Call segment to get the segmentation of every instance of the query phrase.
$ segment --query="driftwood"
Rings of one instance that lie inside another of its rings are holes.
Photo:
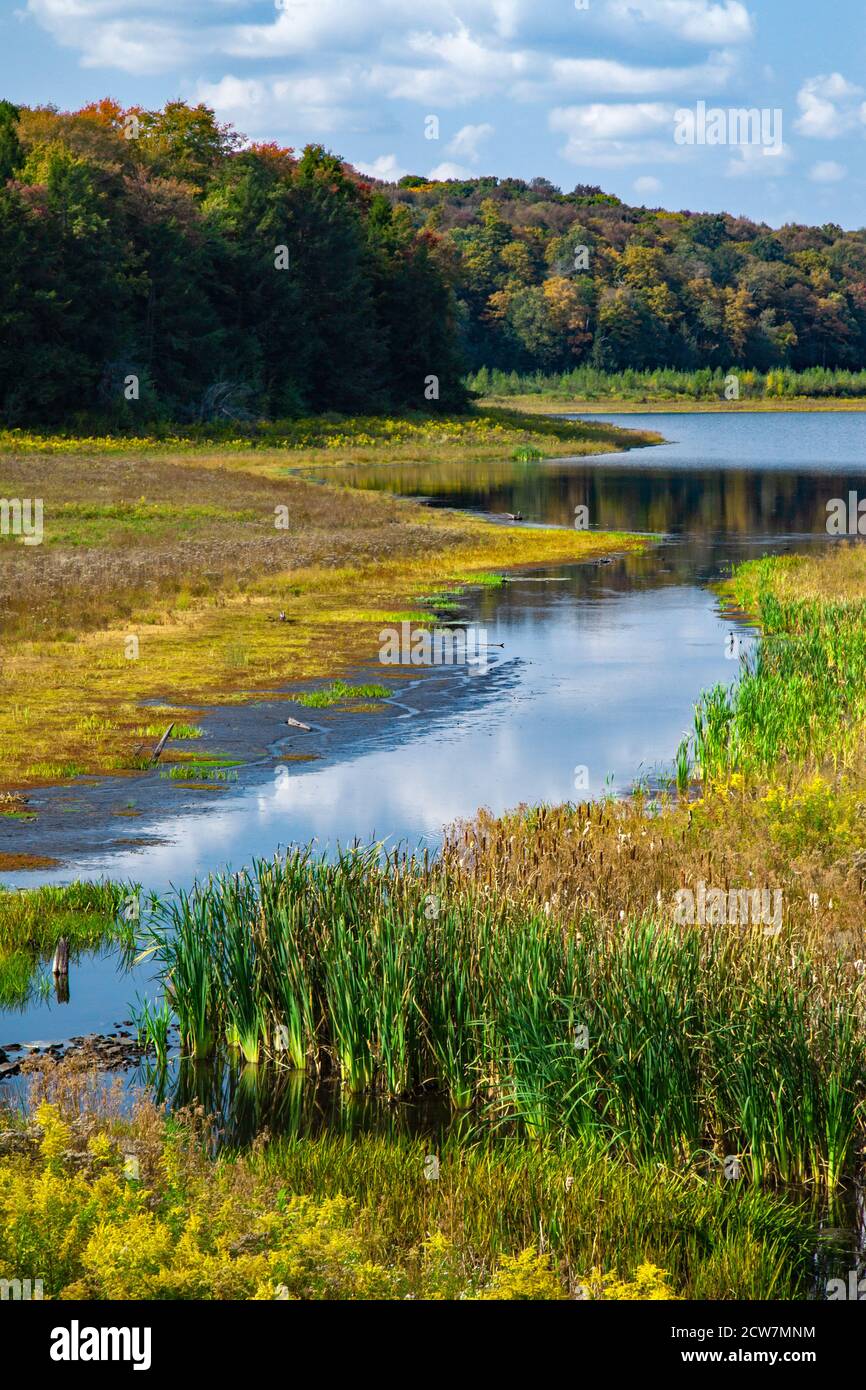
[[[52,965],[52,972],[55,977],[64,976],[68,975],[69,953],[68,941],[65,937],[61,937],[58,941]]]
[[[289,716],[285,721],[288,726],[294,727],[308,732],[312,731],[312,727]]]
[[[172,733],[174,726],[174,722],[172,722],[160,739],[151,757],[151,765],[155,764],[160,757],[164,749],[165,745]]]

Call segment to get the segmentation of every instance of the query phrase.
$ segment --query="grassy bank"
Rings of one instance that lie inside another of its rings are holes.
[[[98,1101],[85,1075],[66,1065],[35,1078],[28,1114],[8,1117],[0,1163],[0,1277],[43,1278],[45,1297],[99,1299],[555,1299],[789,1298],[808,1293],[812,1232],[807,1210],[686,1171],[640,1168],[578,1144],[529,1146],[512,1140],[481,1140],[430,1149],[429,1141],[329,1137],[261,1143],[250,1154],[207,1157],[207,1130],[190,1118],[167,1121],[145,1100],[131,1117],[120,1112],[119,1094]]]
[[[178,441],[83,440],[9,435],[0,462],[0,495],[43,501],[43,543],[30,546],[11,536],[0,542],[0,598],[5,626],[0,668],[0,735],[4,748],[3,784],[10,788],[52,783],[86,772],[133,770],[147,764],[155,718],[190,723],[195,701],[245,698],[245,692],[283,687],[290,681],[337,676],[348,666],[377,660],[379,629],[404,618],[430,621],[414,600],[436,586],[454,587],[494,568],[579,559],[643,543],[623,535],[490,525],[479,519],[311,482],[295,472],[363,457],[366,461],[506,457],[519,448],[566,453],[593,452],[651,442],[654,436],[503,415],[442,420],[302,422],[283,441],[270,430],[254,443],[229,437],[217,447],[193,436],[178,453]],[[143,699],[164,701],[164,709],[141,712]]]
[[[849,397],[795,397],[779,399],[762,399],[752,398],[729,401],[723,398],[693,399],[688,397],[663,399],[653,397],[629,399],[612,396],[594,396],[590,398],[565,395],[526,395],[514,397],[487,397],[478,403],[484,408],[501,408],[512,406],[527,415],[555,416],[559,413],[575,413],[582,416],[601,415],[704,413],[721,413],[860,412],[866,409],[866,399]]]
[[[823,559],[762,560],[739,568],[728,590],[763,621],[765,641],[735,689],[709,691],[696,711],[697,770],[682,753],[683,791],[700,770],[697,794],[553,808],[529,808],[455,829],[434,866],[355,855],[329,867],[296,855],[285,863],[257,864],[246,879],[215,880],[167,909],[154,937],[189,1051],[204,1056],[229,1043],[252,1061],[287,1053],[296,1068],[337,1073],[346,1089],[402,1096],[434,1084],[458,1106],[517,1121],[526,1133],[604,1142],[637,1160],[737,1154],[749,1176],[835,1185],[856,1170],[864,1135],[866,1063],[863,1040],[864,758],[862,548],[844,546]],[[711,891],[708,915],[682,919],[683,897],[705,905]]]

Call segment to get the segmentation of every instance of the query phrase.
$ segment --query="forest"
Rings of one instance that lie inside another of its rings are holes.
[[[468,402],[466,372],[679,371],[852,371],[866,362],[866,231],[792,225],[776,230],[733,215],[630,207],[591,184],[564,193],[542,178],[430,182],[413,175],[389,185],[367,177],[317,143],[297,152],[274,143],[252,144],[207,108],[174,101],[153,112],[104,99],[74,112],[0,104],[0,413],[5,426],[78,426],[97,420],[111,428],[132,429],[143,423],[276,420],[323,413],[460,411]]]
[[[0,408],[5,425],[74,423],[91,416],[120,428],[163,417],[186,422],[425,407],[429,399],[454,407],[462,402],[448,246],[319,146],[309,145],[299,156],[276,145],[246,145],[206,107],[170,102],[162,111],[126,110],[107,100],[70,114],[0,104]]]
[[[787,225],[776,231],[735,215],[630,207],[595,186],[581,185],[565,194],[545,180],[494,179],[429,184],[409,176],[392,195],[395,204],[410,207],[415,225],[430,227],[451,240],[460,258],[458,291],[464,351],[470,367],[559,373],[583,365],[602,371],[682,369],[858,368],[866,359],[866,231],[847,232],[834,223],[818,227]]]

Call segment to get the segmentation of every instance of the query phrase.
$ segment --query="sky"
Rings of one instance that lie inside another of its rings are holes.
[[[836,222],[847,228],[866,227],[866,0],[549,0],[19,0],[0,0],[0,95],[24,105],[53,104],[66,111],[108,95],[127,105],[160,106],[173,98],[205,102],[252,140],[273,140],[294,147],[320,142],[364,171],[392,181],[407,173],[442,178],[489,174],[530,179],[541,175],[567,192],[578,183],[598,184],[632,204],[740,214],[771,224]],[[727,114],[738,109],[761,112],[763,125],[747,126]]]

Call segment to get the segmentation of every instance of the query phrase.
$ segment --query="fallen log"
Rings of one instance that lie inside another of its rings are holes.
[[[163,752],[165,745],[172,733],[174,726],[174,722],[172,722],[160,739],[151,757],[150,762],[151,766],[157,762]]]

